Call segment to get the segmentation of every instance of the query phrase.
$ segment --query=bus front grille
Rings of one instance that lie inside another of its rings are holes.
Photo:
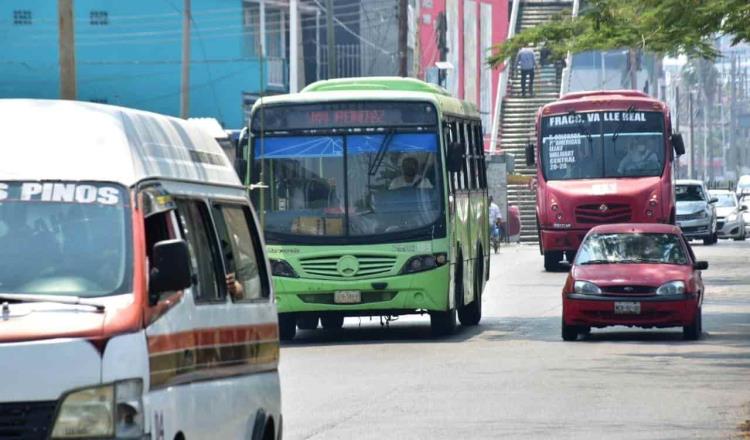
[[[575,210],[576,222],[582,224],[598,224],[613,223],[630,222],[632,215],[630,207],[626,204],[614,204],[603,203],[599,204],[579,205]]]
[[[397,259],[395,256],[379,255],[334,255],[330,256],[300,258],[300,265],[305,274],[316,277],[337,278],[363,278],[376,276],[390,273],[393,269]]]

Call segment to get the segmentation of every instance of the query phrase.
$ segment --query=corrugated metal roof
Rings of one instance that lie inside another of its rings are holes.
[[[241,185],[238,177],[216,141],[207,132],[184,120],[148,112],[107,105],[73,101],[56,100],[0,99],[0,147],[2,154],[0,165],[0,180],[78,180],[113,181],[129,186],[149,177],[162,177],[234,185]]]

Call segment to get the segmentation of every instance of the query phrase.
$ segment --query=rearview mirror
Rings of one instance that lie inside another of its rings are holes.
[[[682,137],[680,133],[673,133],[671,136],[671,141],[675,152],[678,156],[681,155],[685,154],[685,146]]]
[[[695,263],[694,261],[693,268],[696,270],[707,270],[709,266],[707,261],[696,261]]]
[[[462,165],[464,158],[464,153],[462,144],[458,142],[451,142],[448,147],[447,163],[447,167],[450,172],[460,172],[462,169]]]
[[[525,151],[526,164],[527,166],[531,166],[535,165],[535,156],[534,145],[535,144],[531,143],[526,146]]]
[[[160,293],[178,291],[190,287],[192,283],[191,264],[187,243],[183,240],[177,239],[160,241],[154,245],[149,278],[149,304],[153,306],[157,304],[160,298]]]

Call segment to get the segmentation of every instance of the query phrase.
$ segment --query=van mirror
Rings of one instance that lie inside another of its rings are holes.
[[[160,293],[178,291],[190,287],[192,283],[191,264],[187,243],[183,240],[177,239],[160,241],[154,245],[149,280],[149,304],[153,306],[157,304],[160,298]]]
[[[680,155],[684,155],[686,151],[682,136],[680,133],[673,133],[671,136],[671,142],[675,152],[678,156]]]
[[[525,151],[526,165],[529,166],[534,166],[535,164],[535,157],[534,144],[530,143],[526,146]]]
[[[462,144],[458,142],[451,142],[448,147],[447,163],[447,167],[450,172],[461,172],[464,158],[464,153]]]
[[[696,261],[695,263],[694,261],[693,268],[696,270],[707,270],[709,266],[707,261]]]

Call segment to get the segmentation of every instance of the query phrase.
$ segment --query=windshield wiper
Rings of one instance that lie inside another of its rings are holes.
[[[97,312],[103,312],[105,309],[105,305],[84,299],[76,296],[60,295],[20,294],[0,293],[0,300],[24,302],[47,302],[74,305],[81,305],[93,307],[95,308]]]
[[[597,259],[593,260],[589,260],[585,262],[580,263],[581,265],[598,264],[608,264],[612,263],[611,261],[602,259]]]
[[[393,138],[395,134],[395,128],[390,128],[386,133],[384,138],[376,154],[374,161],[368,170],[368,175],[373,176],[380,166],[383,160]]]
[[[613,146],[619,136],[623,123],[623,119],[620,119],[614,133],[613,132],[612,138],[612,140]],[[634,113],[636,109],[634,105],[632,105],[626,110],[625,114],[629,114]]]

